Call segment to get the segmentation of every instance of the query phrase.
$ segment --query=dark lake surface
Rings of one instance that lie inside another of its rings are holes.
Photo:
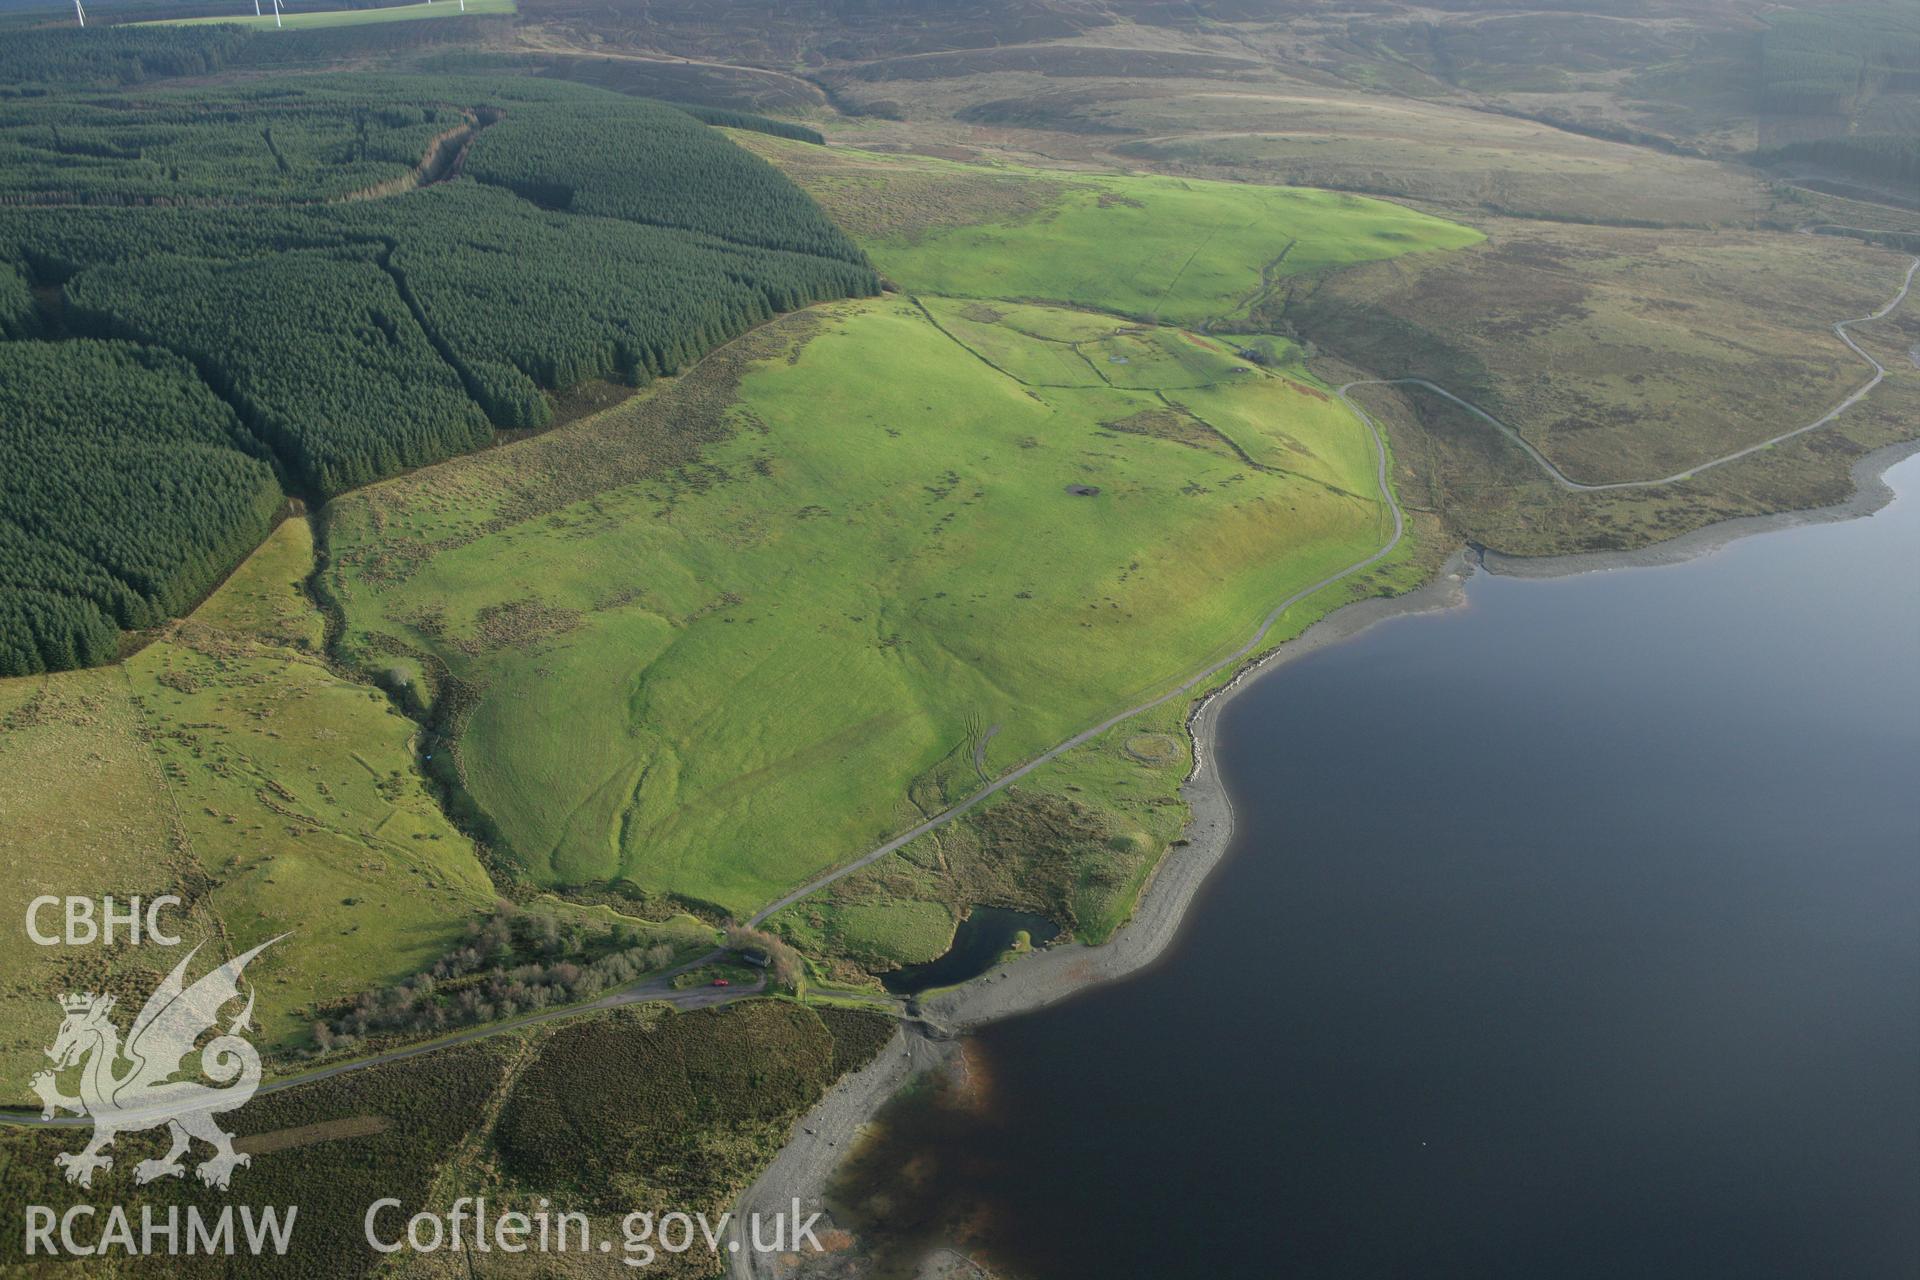
[[[1222,715],[1220,760],[1238,812],[1235,848],[1206,886],[1171,957],[1145,975],[980,1034],[985,1103],[970,1111],[910,1099],[894,1105],[881,1141],[919,1158],[891,1199],[901,1224],[958,1212],[978,1255],[1034,1280],[1202,1277],[1812,1278],[1910,1280],[1920,1272],[1920,476],[1920,458],[1889,475],[1903,499],[1871,519],[1767,534],[1690,564],[1539,582],[1475,576],[1465,609],[1395,621],[1263,676]]]
[[[912,994],[964,981],[988,971],[1015,942],[1018,934],[1025,932],[1033,944],[1045,943],[1057,935],[1059,929],[1046,917],[1004,908],[976,907],[958,927],[952,944],[945,954],[925,964],[907,966],[883,976],[883,986],[897,994]]]

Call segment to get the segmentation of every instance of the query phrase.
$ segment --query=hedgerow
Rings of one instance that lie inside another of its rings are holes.
[[[321,1052],[352,1049],[371,1037],[433,1033],[582,1001],[669,965],[680,951],[675,945],[628,923],[592,931],[576,919],[563,924],[550,914],[523,912],[508,903],[485,921],[471,923],[461,944],[428,968],[388,988],[363,994],[314,1024],[315,1043]]]

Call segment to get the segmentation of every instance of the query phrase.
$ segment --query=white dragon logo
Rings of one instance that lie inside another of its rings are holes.
[[[142,1185],[164,1176],[184,1177],[183,1157],[195,1137],[215,1148],[213,1156],[196,1167],[201,1182],[226,1190],[234,1168],[250,1163],[213,1118],[246,1104],[259,1086],[262,1065],[256,1049],[239,1034],[248,1028],[254,997],[226,1028],[199,1050],[199,1070],[213,1085],[192,1079],[173,1080],[203,1032],[216,1028],[222,1008],[240,996],[238,981],[244,967],[277,937],[224,964],[188,986],[182,978],[198,947],[188,954],[149,997],[122,1045],[118,1028],[108,1016],[116,1003],[110,995],[69,995],[60,999],[66,1017],[47,1055],[56,1065],[32,1078],[32,1087],[43,1103],[43,1120],[62,1110],[93,1118],[94,1135],[83,1151],[54,1156],[69,1182],[90,1187],[94,1171],[111,1167],[112,1157],[101,1153],[120,1134],[167,1126],[172,1143],[164,1158],[143,1160],[135,1168],[136,1181]],[[57,1075],[80,1066],[77,1097],[60,1092]]]

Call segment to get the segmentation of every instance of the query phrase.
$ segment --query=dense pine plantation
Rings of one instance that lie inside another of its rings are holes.
[[[118,628],[145,626],[188,606],[264,536],[282,496],[270,466],[228,406],[177,355],[133,344],[85,340],[62,343],[19,341],[0,343],[0,447],[7,461],[0,471],[0,674],[98,662],[114,656]]]
[[[325,496],[486,443],[489,423],[413,320],[392,279],[365,249],[303,250],[225,264],[175,257],[149,258],[85,272],[67,288],[71,323],[162,345],[188,356],[292,470],[298,487]]]
[[[871,293],[874,286],[870,268],[841,259],[732,244],[706,236],[607,220],[544,213],[502,192],[464,183],[437,187],[408,203],[419,224],[399,227],[389,264],[419,308],[429,329],[449,348],[489,416],[503,426],[539,426],[547,420],[547,405],[537,388],[565,387],[589,378],[616,379],[636,386],[680,368],[702,353],[778,313],[824,299]],[[635,297],[648,299],[645,309],[634,308]]]
[[[1859,135],[1812,139],[1788,143],[1763,154],[1771,161],[1806,161],[1899,184],[1909,191],[1920,187],[1920,135],[1863,134]]]
[[[156,77],[208,75],[231,63],[251,43],[253,34],[242,27],[219,25],[196,27],[104,26],[84,33],[67,27],[12,30],[0,45],[0,84],[19,85],[111,86],[132,84]]]
[[[453,15],[431,22],[386,23],[276,31],[224,24],[147,26],[124,22],[122,9],[113,25],[11,27],[0,45],[0,85],[33,90],[125,87],[174,78],[301,68],[321,68],[449,46],[481,44],[512,25],[507,16]],[[331,8],[358,8],[372,5],[339,3]]]
[[[778,171],[672,107],[553,82],[327,77],[250,83],[242,90],[18,99],[0,110],[0,353],[9,466],[0,493],[0,675],[55,669],[110,659],[121,629],[147,626],[188,607],[262,537],[285,490],[315,500],[488,443],[494,427],[540,427],[552,416],[548,394],[592,377],[644,385],[785,309],[877,291],[877,278],[857,248]],[[419,164],[436,138],[469,144],[463,170]]]
[[[420,159],[434,135],[466,123],[457,110],[434,104],[384,105],[361,98],[312,95],[205,105],[181,95],[155,95],[142,103],[134,122],[123,103],[33,99],[0,105],[0,202],[44,204],[269,204],[337,198],[405,175]]]
[[[1761,40],[1763,93],[1769,110],[1798,114],[1844,113],[1855,98],[1883,88],[1890,79],[1912,76],[1920,64],[1920,16],[1908,5],[1845,4],[1818,9],[1789,10],[1771,17]]]
[[[603,102],[555,103],[538,112],[512,112],[475,147],[467,171],[480,181],[499,184],[544,207],[703,232],[737,242],[863,263],[863,254],[814,202],[767,163],[728,146],[690,145],[695,137],[717,138],[704,125],[676,109],[643,103],[644,119],[616,128]],[[658,182],[657,175],[670,168],[677,176],[674,182]]]
[[[0,339],[17,339],[27,336],[35,330],[34,302],[26,277],[14,267],[0,268]]]

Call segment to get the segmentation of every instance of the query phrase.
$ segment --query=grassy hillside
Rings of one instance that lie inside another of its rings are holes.
[[[120,634],[177,613],[256,544],[281,496],[275,482],[309,501],[488,443],[496,430],[545,426],[555,394],[600,379],[639,386],[784,310],[878,290],[861,250],[782,174],[682,111],[594,90],[530,81],[316,77],[235,88],[24,95],[0,126],[0,350],[13,470],[0,488],[0,675],[27,674],[108,660]],[[196,449],[152,452],[157,436],[185,432]],[[34,342],[73,336],[116,342]]]
[[[310,525],[286,520],[206,602],[143,650],[111,668],[0,681],[0,866],[25,896],[176,894],[185,899],[183,940],[228,953],[289,933],[248,970],[259,978],[257,1015],[265,1051],[305,1050],[318,1015],[424,971],[468,940],[469,925],[496,913],[500,898],[471,841],[450,824],[414,759],[420,731],[381,691],[338,673],[320,653],[326,625],[304,590],[315,563]],[[136,1007],[180,953],[154,948],[38,947],[17,928],[0,937],[0,1079],[19,1090],[61,1018],[55,996],[66,991],[115,990]],[[712,929],[685,917],[649,927],[602,906],[580,907],[541,897],[525,908],[568,934],[587,934],[600,954],[608,926],[619,926],[625,948],[665,944],[681,956],[710,946]]]
[[[313,562],[308,524],[290,519],[192,616],[117,668],[0,681],[0,858],[22,894],[179,894],[193,904],[187,939],[220,938],[235,951],[290,930],[295,938],[261,957],[258,1017],[273,1045],[304,1038],[308,1004],[402,977],[438,958],[496,895],[469,842],[449,824],[414,769],[411,746],[416,729],[376,691],[335,674],[318,654],[322,624],[301,590]],[[162,951],[35,947],[17,927],[0,940],[0,1006],[5,1009],[0,1075],[18,1087],[59,1023],[58,992],[101,988],[144,994],[177,957]]]
[[[1143,175],[1079,175],[1002,166],[986,168],[927,158],[810,151],[786,140],[753,138],[745,143],[778,162],[836,217],[866,233],[862,241],[881,272],[914,290],[949,296],[1054,301],[1187,326],[1239,317],[1285,277],[1420,251],[1462,248],[1481,239],[1470,229],[1379,200],[1325,191]],[[956,201],[961,211],[959,225],[950,225]]]
[[[872,253],[883,271],[930,292],[983,297],[1040,298],[1187,324],[1243,314],[1266,280],[1417,251],[1464,247],[1480,237],[1465,228],[1378,201],[1347,194],[1140,176],[1074,182],[1041,215],[1009,225],[957,229],[908,244],[877,243]]]
[[[530,875],[549,884],[628,879],[650,893],[687,895],[744,911],[971,789],[976,745],[993,773],[1235,646],[1272,599],[1377,547],[1385,525],[1360,424],[1313,385],[1246,365],[1211,340],[1065,312],[887,298],[763,329],[739,360],[547,437],[374,488],[337,502],[330,533],[349,646],[371,663],[403,661],[428,678],[444,670],[475,693],[458,742],[463,782]],[[935,323],[939,314],[992,334],[1009,370],[1078,360],[1076,382],[1024,382]],[[568,463],[624,447],[659,453],[584,479]],[[1182,349],[1199,365],[1134,363],[1123,351]],[[705,436],[697,455],[668,453],[687,423]],[[1087,334],[1087,357],[1041,335]],[[1186,400],[1217,409],[1230,436],[1199,416]]]
[[[335,280],[349,266],[372,311],[353,330],[506,426],[544,423],[544,393],[584,379],[660,380],[615,408],[543,435],[336,497],[325,509],[326,593],[342,622],[334,651],[299,586],[313,568],[305,523],[291,523],[198,613],[112,672],[10,685],[9,733],[105,730],[65,690],[111,688],[126,769],[153,774],[99,883],[144,864],[191,888],[202,924],[237,945],[298,924],[302,946],[268,970],[267,1026],[290,1046],[322,1002],[390,984],[429,965],[492,899],[494,886],[414,771],[416,759],[442,779],[502,866],[545,886],[625,893],[656,918],[705,903],[739,915],[961,797],[987,778],[1236,647],[1275,599],[1376,549],[1388,529],[1366,432],[1275,338],[1258,364],[1206,327],[1242,331],[1288,273],[1473,241],[1463,228],[1378,202],[1309,192],[886,160],[827,187],[841,213],[870,202],[888,223],[849,217],[856,247],[768,168],[726,146],[700,181],[767,193],[748,218],[729,220],[714,192],[641,181],[659,141],[643,131],[585,150],[580,93],[531,83],[395,116],[377,173],[333,173],[330,132],[384,81],[315,81],[276,135],[246,133],[247,152],[185,146],[188,178],[270,163],[290,189],[324,195],[378,177],[371,199],[265,208],[14,209],[1,227],[23,278],[69,305],[28,321],[138,332],[199,359],[269,444],[305,438],[296,370],[255,374],[224,335],[298,268]],[[1073,920],[1092,937],[1124,917],[1130,889],[1178,827],[1171,811],[1115,825],[1132,870],[1080,899]],[[50,174],[102,192],[156,199],[171,170],[82,163],[28,127],[16,138]],[[52,863],[73,793],[33,775],[54,808],[13,806],[36,863]],[[473,141],[461,181],[435,185],[401,162],[425,136]],[[866,251],[914,293],[769,317],[867,281]],[[206,296],[205,274],[274,277],[201,315],[171,299]],[[341,391],[374,446],[394,432],[389,395]],[[417,457],[369,446],[365,471],[313,486],[318,496]],[[113,761],[103,747],[14,736],[4,747]],[[914,908],[917,929],[937,937],[953,909],[936,893]],[[697,267],[738,282],[720,306],[684,280]],[[171,862],[139,863],[141,830],[173,831]],[[278,305],[283,326],[326,326],[341,309]],[[702,349],[757,320],[761,327],[689,366]],[[40,973],[17,990],[37,993],[75,976]],[[23,1017],[22,1051],[45,1031]]]
[[[1346,379],[1417,372],[1485,401],[1583,479],[1664,472],[1814,415],[1865,377],[1827,325],[1885,300],[1895,255],[1791,232],[1838,207],[1684,153],[1690,138],[1745,151],[1744,88],[1699,73],[1755,62],[1694,17],[1299,10],[1270,25],[1239,4],[1047,6],[859,6],[828,21],[766,0],[526,1],[542,51],[490,62],[639,86],[724,83],[722,100],[804,112],[841,146],[740,134],[737,148],[657,105],[507,76],[250,81],[236,92],[202,78],[284,57],[382,58],[457,26],[455,2],[375,8],[252,20],[23,39],[15,80],[85,72],[99,94],[21,95],[1,128],[0,333],[16,355],[152,343],[127,430],[85,450],[129,459],[85,491],[113,520],[61,521],[61,489],[0,480],[0,517],[52,510],[30,564],[94,611],[68,647],[104,661],[130,630],[186,608],[266,530],[288,487],[323,511],[282,524],[208,601],[112,668],[0,682],[0,864],[27,893],[182,893],[191,937],[225,952],[292,930],[258,965],[262,1041],[285,1065],[318,1015],[357,1038],[342,1054],[426,1029],[409,985],[511,894],[560,919],[703,949],[715,910],[741,915],[953,803],[1017,763],[1237,648],[1275,600],[1376,550],[1388,534],[1371,437],[1328,389]],[[648,1007],[564,1022],[259,1100],[260,1201],[278,1186],[333,1186],[289,1274],[360,1265],[325,1252],[372,1194],[576,1199],[597,1215],[666,1203],[721,1207],[784,1140],[797,1113],[892,1033],[891,1021],[758,1001],[692,1015]],[[851,982],[939,954],[975,905],[1031,909],[1092,943],[1114,933],[1160,859],[1181,854],[1185,698],[1132,717],[932,834],[770,920],[826,976]],[[1902,312],[1862,337],[1890,367],[1886,385],[1842,423],[1668,492],[1566,496],[1484,425],[1384,387],[1363,392],[1386,424],[1411,533],[1393,557],[1295,607],[1268,635],[1277,644],[1345,601],[1414,584],[1463,536],[1524,551],[1641,544],[1715,518],[1839,497],[1848,461],[1920,421],[1919,322]],[[0,938],[0,1080],[25,1081],[70,989],[112,989],[133,1005],[174,956],[35,948]],[[195,438],[218,433],[256,486],[219,526],[178,502],[135,508],[169,395]],[[64,462],[91,405],[26,395],[7,433]],[[516,952],[448,983],[466,1025],[500,1017],[495,991],[529,984]],[[37,1201],[62,1201],[44,1131],[0,1141]],[[1873,138],[1911,123],[1891,77],[1852,107]],[[615,406],[528,440],[441,460],[576,415],[586,403]],[[33,666],[67,666],[40,611]],[[186,566],[100,554],[124,551],[187,547]],[[94,1199],[130,1193],[131,1148]],[[700,54],[807,72],[704,67]],[[133,597],[128,565],[166,579]]]
[[[631,402],[543,437],[347,495],[329,508],[330,588],[345,610],[344,653],[438,708],[448,775],[502,854],[540,884],[623,887],[666,909],[677,899],[742,913],[962,797],[986,778],[1236,647],[1275,598],[1368,554],[1386,537],[1370,442],[1359,422],[1298,369],[1296,348],[1271,341],[1281,367],[1261,367],[1201,326],[1241,329],[1290,273],[1475,242],[1467,229],[1375,200],[1241,185],[1058,173],[848,154],[757,135],[744,141],[785,165],[908,294],[777,321]]]

